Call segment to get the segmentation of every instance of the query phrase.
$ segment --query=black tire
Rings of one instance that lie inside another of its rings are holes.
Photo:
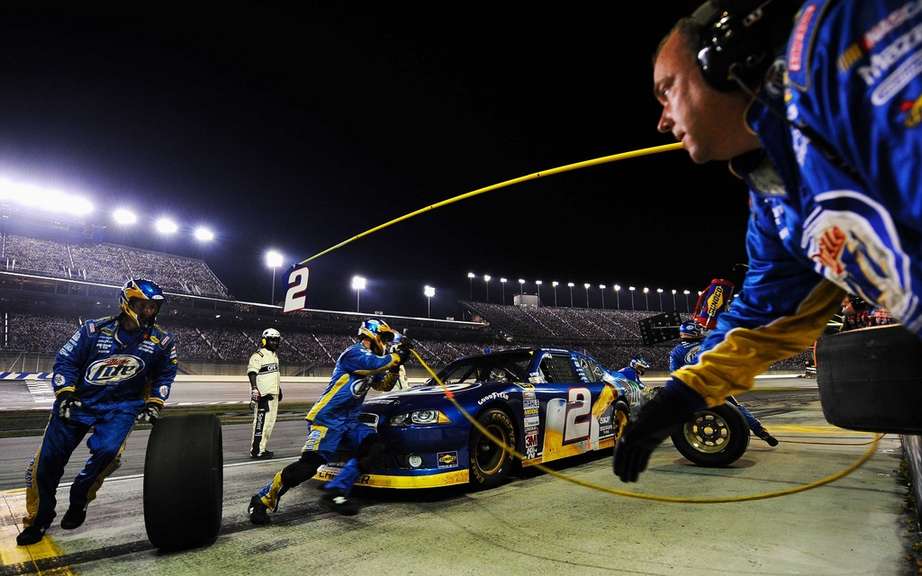
[[[734,406],[727,404],[696,412],[691,419],[672,433],[671,438],[678,451],[687,459],[697,465],[707,467],[724,467],[729,466],[744,454],[749,444],[749,428],[744,418]]]
[[[223,500],[223,468],[222,435],[220,423],[216,415],[196,414],[181,416],[165,416],[154,426],[149,438],[145,462],[143,497],[145,524],[148,537],[153,546],[162,550],[179,550],[209,545],[215,541],[221,524]]]
[[[922,402],[922,341],[901,326],[895,325],[856,330],[825,336],[819,340],[817,347],[817,380],[823,412],[829,422],[840,427],[864,431],[915,434],[922,434],[922,416],[918,413]]]
[[[514,457],[510,451],[501,449],[477,429],[472,428],[469,447],[470,463],[470,483],[474,486],[480,488],[491,488],[500,484],[507,478],[514,466]],[[506,446],[516,447],[516,439],[515,428],[509,415],[500,409],[494,408],[485,411],[478,417],[478,421],[497,438],[503,441]]]

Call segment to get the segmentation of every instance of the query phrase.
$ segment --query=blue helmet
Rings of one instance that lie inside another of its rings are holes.
[[[387,323],[382,320],[374,319],[368,319],[363,322],[358,331],[358,336],[370,339],[375,349],[376,354],[383,354],[387,348],[387,345],[394,340],[396,333]]]
[[[652,366],[641,356],[635,356],[631,358],[629,365],[632,368],[640,374],[643,374],[645,370],[650,368]]]
[[[119,299],[119,305],[121,313],[125,315],[140,327],[149,327],[153,325],[164,300],[163,290],[154,282],[147,279],[133,279],[126,282],[121,289]],[[157,303],[156,309],[153,315],[148,319],[142,320],[138,313],[132,309],[131,304],[133,300],[152,301]]]
[[[700,326],[695,321],[684,321],[679,328],[679,336],[683,339],[700,339],[703,334]]]

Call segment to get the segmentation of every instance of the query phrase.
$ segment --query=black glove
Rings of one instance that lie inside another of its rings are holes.
[[[141,412],[137,415],[137,421],[141,422],[154,424],[160,417],[161,408],[158,404],[148,403]]]
[[[251,387],[250,409],[255,408],[255,407],[260,399],[260,395],[258,389],[255,387]]]
[[[413,344],[409,339],[405,338],[396,346],[394,351],[399,355],[401,360],[399,364],[404,364],[409,361],[412,356],[411,352]]]
[[[282,402],[283,396],[281,387],[279,387],[278,400],[279,404],[280,403]]]
[[[74,409],[82,406],[82,402],[78,399],[72,391],[67,391],[61,393],[58,397],[59,402],[58,405],[58,416],[64,420],[69,420],[72,416],[72,412]]]
[[[694,412],[705,408],[706,404],[701,396],[674,378],[643,406],[636,420],[629,424],[624,434],[617,443],[613,460],[614,473],[624,482],[636,482],[640,473],[645,470],[652,452],[675,428],[688,420]]]

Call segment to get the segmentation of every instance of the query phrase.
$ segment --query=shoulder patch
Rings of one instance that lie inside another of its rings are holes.
[[[89,334],[94,334],[96,331],[96,322],[91,320],[86,322],[87,332]]]
[[[803,4],[798,14],[788,42],[786,58],[788,81],[791,86],[801,91],[809,90],[810,78],[810,61],[819,25],[830,3],[826,0],[809,0]]]

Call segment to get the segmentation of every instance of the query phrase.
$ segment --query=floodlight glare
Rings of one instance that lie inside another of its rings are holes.
[[[485,274],[483,278],[485,282],[490,282],[492,278],[490,275],[486,274]]]
[[[424,287],[424,296],[428,298],[431,298],[435,296],[435,288],[431,286],[427,285],[425,286]]]
[[[557,281],[552,281],[552,287],[556,287],[559,286],[559,282]]]
[[[590,283],[584,283],[584,287],[585,289],[589,289],[590,287]]]
[[[571,288],[575,286],[576,285],[572,282],[568,282],[567,286]]]
[[[629,286],[629,291],[635,291],[636,289],[636,287],[634,286]]]
[[[657,288],[656,291],[657,293],[661,294],[663,293],[663,289],[661,288]]]
[[[614,286],[614,290],[617,292],[619,292],[621,290],[621,286],[619,284],[615,284]]]
[[[676,289],[672,289],[671,292],[673,295],[677,294],[677,290]]]
[[[599,289],[603,290],[606,289],[606,285],[602,284],[600,284],[599,287]]]
[[[169,218],[165,217],[160,217],[155,223],[155,228],[158,233],[165,235],[170,235],[175,233],[178,231],[178,227],[177,223]]]
[[[39,186],[11,181],[0,177],[0,201],[9,201],[30,208],[53,212],[71,214],[77,216],[84,216],[94,211],[94,206],[88,199],[55,189],[43,188]]]
[[[364,290],[367,285],[367,278],[357,275],[352,278],[351,285],[352,289],[357,290]]]
[[[507,282],[507,278],[503,277],[501,277],[500,280],[501,283],[505,284]]]
[[[282,254],[276,250],[270,248],[265,254],[265,262],[267,267],[272,268],[277,268],[282,266],[284,258]]]
[[[520,278],[519,280],[518,278],[518,283],[520,284],[524,284],[525,282],[525,280]]]
[[[644,287],[643,289],[643,293],[645,294],[649,293],[649,289],[648,287]]]
[[[123,226],[134,225],[137,221],[137,215],[133,212],[125,208],[118,208],[112,212],[112,218],[117,225]]]
[[[538,286],[540,286],[544,283],[540,280],[536,280],[535,283]]]
[[[468,272],[467,276],[470,280],[471,279],[475,278],[475,274],[472,272]]]
[[[201,242],[209,242],[214,240],[215,236],[213,232],[209,228],[202,226],[198,226],[194,231],[194,235],[195,239]]]
[[[690,293],[690,291],[686,289],[682,291],[684,295],[689,295]]]

